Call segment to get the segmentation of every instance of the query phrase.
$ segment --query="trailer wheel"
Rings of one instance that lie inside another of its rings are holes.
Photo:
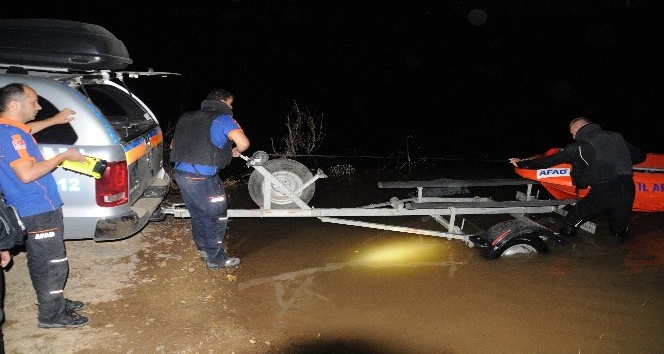
[[[540,237],[540,233],[532,233],[528,234],[520,235],[511,239],[498,247],[487,247],[482,249],[481,254],[484,258],[491,259],[495,259],[501,257],[509,257],[517,255],[540,253],[544,253],[548,252],[548,248],[545,242]]]
[[[287,159],[268,160],[263,166],[267,171],[284,185],[293,191],[297,190],[307,182],[313,178],[311,171],[304,165],[296,161]],[[248,185],[249,193],[252,199],[259,207],[263,207],[263,193],[262,186],[264,179],[263,175],[259,171],[254,170],[249,179]],[[280,192],[272,186],[270,198],[272,208],[277,209],[295,209],[300,208],[288,196]],[[313,183],[300,192],[295,194],[306,203],[311,200],[315,191],[315,184]]]

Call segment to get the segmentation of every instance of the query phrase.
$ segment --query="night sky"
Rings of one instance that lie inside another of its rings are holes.
[[[315,114],[322,114],[327,133],[320,154],[396,156],[408,147],[414,157],[505,159],[512,156],[527,156],[572,142],[566,127],[570,119],[584,114],[607,129],[622,132],[628,140],[647,151],[664,153],[664,70],[662,12],[644,1],[625,0],[559,1],[520,0],[508,1],[473,1],[451,0],[425,1],[219,0],[166,4],[170,2],[138,2],[129,8],[114,2],[52,2],[36,5],[30,2],[5,4],[3,18],[49,18],[74,20],[103,26],[124,42],[134,62],[128,69],[179,72],[183,76],[152,85],[137,85],[137,94],[150,104],[164,126],[176,119],[183,110],[195,109],[207,90],[218,85],[236,93],[235,115],[253,143],[251,150],[271,150],[270,138],[279,139],[285,132],[285,118],[293,102]]]

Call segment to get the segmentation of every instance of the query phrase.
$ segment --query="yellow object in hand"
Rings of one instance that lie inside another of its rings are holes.
[[[105,170],[107,165],[107,161],[95,157],[84,155],[87,161],[86,163],[81,163],[83,162],[64,160],[60,166],[66,170],[85,175],[90,176],[96,179],[100,179]]]

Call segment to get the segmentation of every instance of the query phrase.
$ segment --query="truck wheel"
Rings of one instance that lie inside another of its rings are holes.
[[[495,259],[501,257],[507,257],[532,253],[544,253],[548,252],[548,248],[545,242],[540,238],[538,233],[531,233],[518,236],[511,239],[498,247],[489,247],[482,249],[481,254],[484,258],[491,259]]]
[[[304,165],[296,161],[287,159],[268,160],[263,166],[274,177],[291,190],[294,191],[298,189],[313,178],[311,171]],[[263,175],[256,170],[251,173],[248,184],[249,193],[252,199],[259,207],[263,207],[263,193],[262,186],[264,179]],[[270,198],[271,204],[271,208],[278,209],[299,209],[299,206],[295,203],[286,195],[280,192],[272,185]],[[295,194],[306,203],[311,200],[315,191],[315,184],[313,183],[300,192]]]

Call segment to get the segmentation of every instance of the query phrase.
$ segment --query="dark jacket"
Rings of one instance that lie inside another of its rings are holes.
[[[647,156],[642,151],[624,140],[621,134],[609,131],[604,131],[598,124],[589,124],[580,128],[576,134],[576,141],[568,145],[555,154],[530,160],[521,160],[516,164],[522,168],[535,169],[546,168],[563,163],[568,163],[572,165],[571,175],[574,183],[577,187],[582,188],[605,182],[624,176],[632,176],[632,164],[637,164],[644,161]]]
[[[0,193],[0,250],[8,250],[12,248],[16,245],[22,245],[25,235],[25,231],[23,228],[17,213],[14,209],[6,204],[3,196]]]
[[[224,146],[220,148],[213,144],[210,134],[210,128],[213,121],[220,115],[228,115],[232,117],[232,110],[223,102],[211,100],[204,100],[201,104],[201,110],[184,113],[180,118],[177,123],[173,139],[173,146],[170,155],[171,162],[181,162],[211,166],[215,166],[221,169],[227,166],[232,161],[232,140],[228,139]]]

